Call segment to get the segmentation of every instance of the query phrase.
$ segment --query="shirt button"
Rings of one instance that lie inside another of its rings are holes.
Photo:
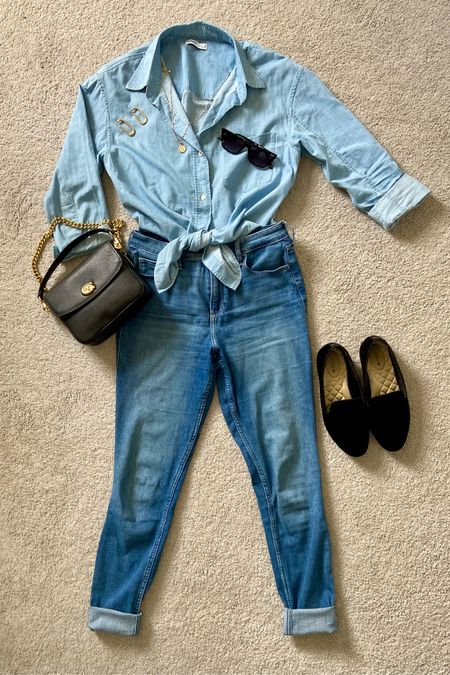
[[[198,150],[197,153],[198,156],[203,156],[204,153],[200,150]]]
[[[202,193],[200,195],[200,199],[203,200],[207,199],[206,198],[206,194]]]

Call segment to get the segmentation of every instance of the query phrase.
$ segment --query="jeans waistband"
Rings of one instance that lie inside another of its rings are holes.
[[[280,220],[265,226],[261,226],[257,229],[227,244],[233,251],[236,255],[267,244],[283,239],[291,239],[286,227],[286,220]],[[129,244],[133,243],[142,251],[154,254],[155,259],[159,252],[169,241],[161,238],[152,234],[136,229],[131,232],[129,239]],[[184,250],[182,254],[182,258],[187,259],[201,259],[203,254],[202,250],[196,252]]]
[[[243,253],[267,244],[273,243],[277,241],[286,239],[290,240],[292,239],[287,229],[285,220],[280,220],[266,226],[261,226],[261,228],[257,229],[242,237],[237,239],[233,242],[234,246],[234,250],[236,254]]]

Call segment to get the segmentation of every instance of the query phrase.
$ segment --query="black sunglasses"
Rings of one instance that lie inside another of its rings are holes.
[[[221,134],[218,138],[222,143],[222,147],[229,152],[233,154],[238,154],[246,148],[248,149],[248,160],[254,165],[261,168],[268,167],[272,168],[272,162],[278,155],[240,134],[236,133],[222,127]]]

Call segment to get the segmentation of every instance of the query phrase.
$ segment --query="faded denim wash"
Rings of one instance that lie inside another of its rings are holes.
[[[418,180],[405,172],[349,109],[309,68],[278,52],[248,40],[238,40],[221,27],[202,21],[170,25],[145,43],[109,61],[78,86],[75,105],[43,207],[49,221],[59,214],[78,222],[98,223],[110,217],[101,176],[106,170],[125,209],[138,225],[129,238],[128,250],[155,294],[116,334],[117,360],[114,480],[95,565],[88,622],[89,628],[135,636],[138,630],[143,598],[153,579],[191,453],[217,383],[223,414],[248,466],[261,514],[276,583],[284,608],[283,634],[333,632],[337,628],[329,535],[323,509],[314,414],[311,359],[304,282],[290,235],[275,214],[295,181],[302,155],[319,163],[327,180],[346,191],[354,205],[387,231],[431,191]],[[272,168],[262,169],[249,163],[246,151],[236,156],[225,151],[218,140],[222,127],[241,133],[278,154]],[[54,258],[80,231],[61,223],[54,230]],[[72,250],[67,259],[93,250],[107,235],[96,234]]]
[[[96,222],[110,218],[100,175],[105,168],[125,208],[138,223],[140,231],[158,234],[169,241],[160,251],[155,269],[155,288],[161,293],[174,283],[178,272],[177,261],[183,250],[203,251],[202,263],[226,285],[235,290],[241,281],[241,270],[228,244],[234,239],[270,222],[294,183],[302,154],[319,163],[327,180],[346,191],[355,206],[389,231],[402,215],[423,200],[430,190],[415,178],[406,173],[355,116],[311,70],[287,56],[247,40],[238,40],[217,25],[201,21],[171,25],[147,42],[111,60],[79,85],[73,114],[44,204],[47,219],[62,215],[79,222]],[[218,137],[223,126],[250,138],[278,154],[271,168],[261,169],[248,162],[246,151],[234,156],[223,149]],[[60,223],[54,233],[54,255],[80,231]],[[95,247],[108,235],[101,233],[90,237],[69,253],[67,260]],[[184,142],[186,152],[178,151],[179,143],[170,124],[170,95],[175,129]],[[123,131],[122,118],[136,130],[132,137]],[[148,120],[141,125],[134,115]],[[162,62],[171,70],[163,74]]]
[[[315,426],[310,343],[308,334],[305,285],[291,237],[284,221],[277,221],[230,244],[241,268],[242,280],[236,291],[223,284],[202,263],[201,252],[184,251],[178,261],[177,283],[161,295],[155,292],[155,262],[165,243],[152,236],[134,230],[130,235],[129,253],[154,294],[144,307],[121,328],[116,341],[117,351],[115,460],[112,490],[96,558],[88,620],[89,628],[131,635],[138,633],[143,598],[154,577],[190,458],[217,384],[219,400],[226,421],[248,467],[261,515],[278,592],[284,607],[282,631],[288,635],[335,631],[337,626],[329,533],[324,513]]]

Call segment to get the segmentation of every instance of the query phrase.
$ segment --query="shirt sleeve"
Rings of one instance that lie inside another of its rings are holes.
[[[102,184],[101,176],[104,169],[103,158],[106,151],[108,135],[107,111],[102,88],[98,78],[93,77],[78,86],[76,99],[60,153],[47,191],[44,197],[44,209],[46,217],[49,222],[56,216],[62,216],[79,223],[99,223],[104,219],[109,219],[108,207]],[[60,222],[53,231],[53,253],[54,259],[68,243],[87,230],[72,227]],[[65,260],[87,253],[112,237],[105,233],[97,233],[85,239],[68,253]],[[111,229],[107,223],[100,226]]]
[[[296,64],[298,68],[292,86],[289,106],[294,142],[301,145],[303,153],[319,164],[327,180],[336,186],[346,190],[353,204],[388,231],[402,216],[420,203],[430,193],[430,189],[417,179],[404,171],[374,136],[351,111],[309,68]]]

